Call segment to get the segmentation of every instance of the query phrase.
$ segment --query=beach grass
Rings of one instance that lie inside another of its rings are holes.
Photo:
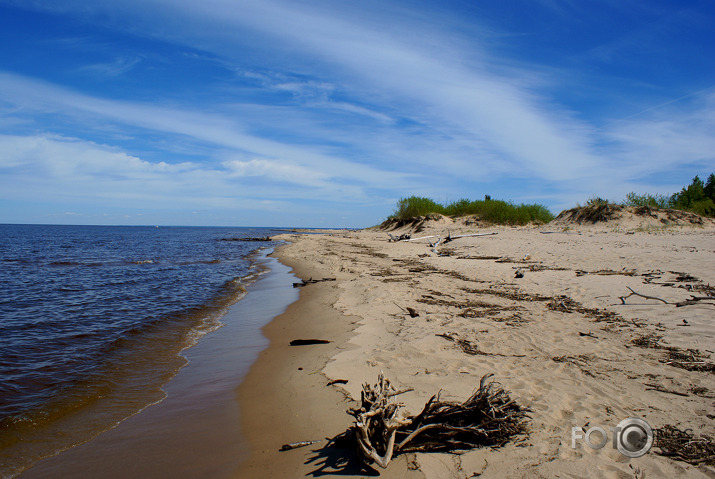
[[[484,200],[477,200],[461,199],[452,203],[440,204],[431,199],[423,197],[412,196],[400,199],[391,218],[406,219],[435,213],[452,217],[469,216],[474,215],[489,223],[520,225],[531,223],[547,223],[554,219],[554,215],[545,206],[537,204],[515,204],[509,201],[493,200],[487,195]]]

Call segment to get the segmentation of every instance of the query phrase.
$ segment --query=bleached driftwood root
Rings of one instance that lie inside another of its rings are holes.
[[[356,419],[351,429],[364,460],[368,463],[374,463],[383,468],[387,467],[394,454],[409,451],[432,452],[452,452],[487,446],[498,447],[503,445],[516,435],[526,433],[527,410],[519,406],[509,396],[507,392],[490,380],[491,374],[483,376],[477,390],[464,402],[441,401],[439,394],[432,396],[418,416],[403,416],[401,403],[391,402],[391,398],[407,391],[396,391],[381,372],[376,385],[364,384],[361,396],[361,408],[348,410]]]
[[[398,394],[381,372],[377,383],[374,387],[364,383],[361,395],[361,409],[349,411],[357,418],[352,428],[360,451],[368,461],[373,462],[385,469],[393,456],[396,431],[401,426],[409,424],[410,420],[402,417],[400,409],[403,405],[399,403],[393,403],[389,400]]]

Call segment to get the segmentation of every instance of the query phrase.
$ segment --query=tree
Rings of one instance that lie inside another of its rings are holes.
[[[704,193],[705,197],[710,199],[715,202],[715,173],[711,173],[708,178],[706,183],[704,187]]]

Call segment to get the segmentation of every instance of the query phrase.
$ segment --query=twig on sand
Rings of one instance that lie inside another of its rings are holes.
[[[332,341],[320,339],[295,339],[290,342],[290,345],[293,346],[316,345],[314,344],[327,344],[331,342]]]
[[[322,441],[320,440],[316,440],[312,441],[304,441],[292,443],[285,444],[278,450],[281,451],[285,451],[303,447],[314,444]]]
[[[685,393],[669,389],[657,384],[644,384],[647,386],[646,390],[653,390],[665,393],[681,396],[686,397],[691,396],[687,393]]]
[[[676,307],[680,307],[690,305],[696,304],[700,301],[715,301],[715,296],[697,296],[691,295],[691,298],[680,302],[676,303]],[[707,304],[712,304],[710,303],[704,303]]]
[[[628,295],[619,297],[619,298],[624,306],[626,303],[626,299],[634,295],[648,299],[658,300],[666,304],[675,304],[676,307],[688,306],[689,305],[697,304],[701,301],[715,301],[715,296],[697,296],[691,295],[691,298],[680,302],[674,303],[669,302],[661,298],[653,296],[644,295],[635,291],[632,288],[626,287],[632,292]],[[712,304],[710,303],[704,303],[707,304]]]
[[[652,296],[644,295],[635,291],[631,288],[627,287],[631,292],[631,294],[624,296],[619,297],[619,298],[622,302],[623,306],[624,305],[626,304],[625,300],[630,297],[634,295],[648,299],[651,299],[660,301],[666,304],[672,304],[667,301],[661,298]]]

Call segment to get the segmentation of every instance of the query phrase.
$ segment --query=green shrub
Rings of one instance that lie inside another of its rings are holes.
[[[400,199],[392,218],[403,219],[435,213],[456,217],[462,216],[475,215],[486,221],[499,224],[509,224],[522,225],[532,222],[547,223],[555,217],[544,205],[532,204],[522,204],[516,205],[510,202],[499,200],[493,200],[487,195],[484,200],[475,200],[461,199],[451,203],[443,205],[439,204],[428,198],[414,196],[407,198]]]
[[[587,201],[586,206],[587,207],[603,207],[608,205],[609,204],[608,200],[598,197],[592,197]]]
[[[715,217],[715,174],[711,173],[705,183],[696,175],[691,184],[684,188],[679,192],[669,196],[657,194],[656,195],[644,194],[640,195],[633,192],[627,194],[626,199],[622,204],[626,206],[658,208],[670,208],[688,211],[704,216]]]
[[[715,203],[711,198],[707,198],[700,201],[696,201],[691,204],[688,210],[700,215],[710,217],[715,217]]]
[[[668,208],[673,207],[669,196],[659,194],[653,195],[647,194],[639,195],[633,192],[626,194],[626,199],[623,203],[624,206],[659,208]]]
[[[392,216],[399,219],[405,219],[418,216],[423,216],[432,213],[437,213],[444,214],[443,212],[444,208],[428,198],[412,196],[408,198],[404,198],[399,200],[395,211]]]

